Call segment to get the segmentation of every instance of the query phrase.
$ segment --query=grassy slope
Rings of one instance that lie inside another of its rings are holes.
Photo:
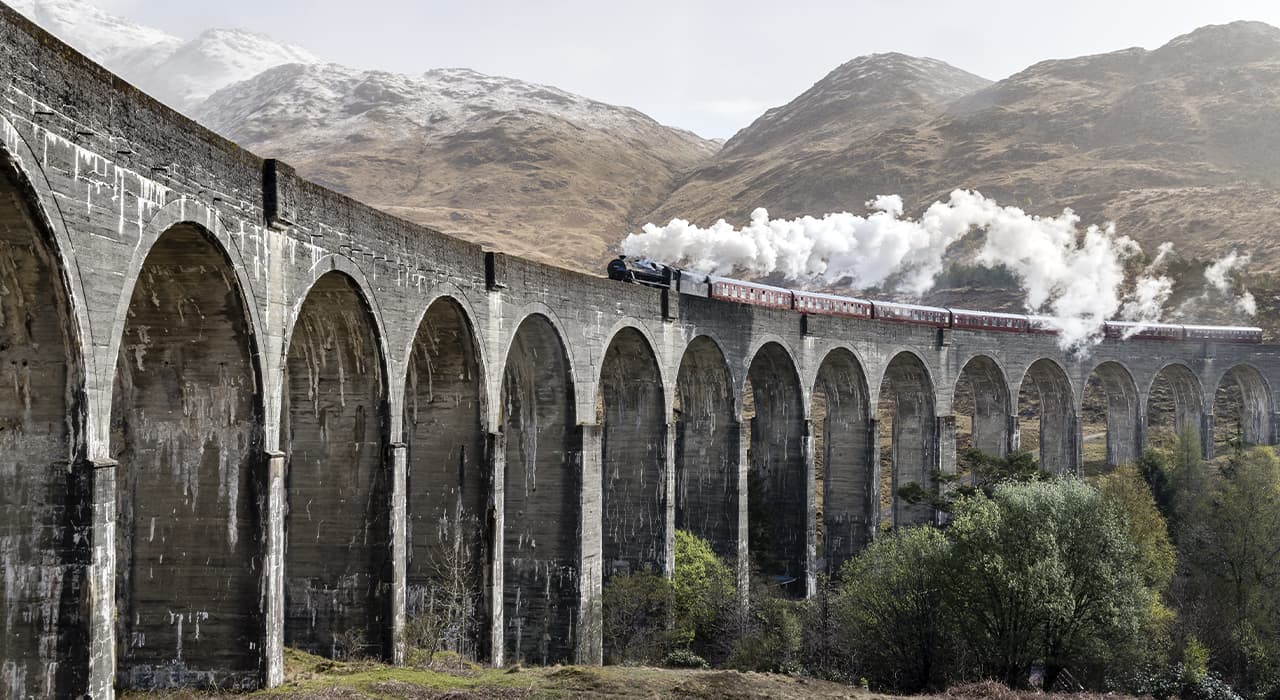
[[[622,697],[641,698],[664,697],[695,698],[778,698],[784,700],[811,698],[859,698],[869,700],[886,697],[844,685],[788,676],[730,671],[699,671],[630,667],[596,667],[562,666],[511,670],[480,667],[439,656],[431,665],[399,668],[371,662],[337,662],[293,650],[286,650],[286,681],[283,686],[246,696],[199,693],[190,690],[159,694],[127,693],[124,698],[166,698],[170,700],[227,697],[286,698],[316,700],[334,698],[607,698]]]

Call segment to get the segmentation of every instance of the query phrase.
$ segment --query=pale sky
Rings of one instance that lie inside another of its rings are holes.
[[[968,0],[857,0],[822,2],[799,0],[650,0],[628,3],[605,0],[455,0],[447,3],[404,0],[96,0],[103,8],[186,38],[210,27],[236,27],[260,32],[303,47],[325,59],[355,67],[415,73],[438,67],[460,67],[552,85],[605,102],[635,107],[666,124],[687,128],[707,137],[729,137],[769,107],[784,104],[846,60],[868,53],[894,51],[936,58],[991,79],[1003,78],[1037,61],[1110,51],[1133,46],[1152,48],[1204,24],[1253,19],[1280,26],[1280,0]]]

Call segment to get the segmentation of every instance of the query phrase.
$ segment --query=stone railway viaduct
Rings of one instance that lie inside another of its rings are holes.
[[[1280,363],[1274,346],[1106,342],[1087,356],[1065,355],[1051,337],[967,332],[800,315],[690,298],[565,271],[498,254],[387,215],[299,178],[286,165],[254,156],[155,102],[0,4],[0,170],[0,553],[4,571],[0,690],[6,697],[112,695],[117,688],[198,685],[249,688],[281,682],[284,645],[330,655],[351,647],[399,661],[406,622],[432,602],[445,569],[478,590],[474,650],[495,662],[601,661],[601,587],[616,572],[670,569],[675,528],[699,532],[747,576],[748,553],[800,596],[867,542],[881,522],[926,522],[935,514],[895,503],[882,512],[880,434],[890,435],[891,486],[955,467],[956,411],[972,415],[974,444],[995,453],[1017,446],[1019,395],[1037,397],[1042,463],[1060,471],[1078,465],[1082,442],[1079,418],[1088,378],[1100,377],[1106,395],[1108,461],[1131,460],[1144,443],[1152,387],[1170,390],[1177,424],[1211,433],[1219,387],[1239,387],[1245,440],[1273,443]],[[892,429],[876,420],[883,400],[893,407]],[[956,388],[964,382],[974,397],[959,407]],[[748,515],[766,519],[770,527],[751,529]]]

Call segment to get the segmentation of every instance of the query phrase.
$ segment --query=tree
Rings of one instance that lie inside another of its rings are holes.
[[[1124,517],[1129,537],[1136,547],[1140,572],[1146,585],[1159,593],[1167,591],[1172,580],[1176,562],[1176,552],[1170,539],[1168,526],[1158,507],[1151,488],[1139,473],[1138,468],[1132,465],[1122,465],[1099,480],[1098,486],[1103,498]]]
[[[672,583],[659,574],[643,571],[632,574],[613,576],[603,591],[603,643],[606,662],[614,664],[629,663],[657,664],[667,653],[671,644],[671,619],[674,595]]]
[[[943,533],[931,527],[910,527],[895,530],[874,542],[857,557],[845,563],[840,573],[841,587],[834,603],[837,630],[850,656],[851,671],[866,677],[878,686],[908,692],[939,686],[946,680],[943,657],[949,647],[945,603],[942,596],[948,571],[950,546]]]
[[[1077,480],[1067,479],[1048,482],[1008,483],[996,488],[990,497],[979,495],[961,502],[949,531],[954,578],[951,594],[961,620],[960,625],[985,672],[995,674],[1010,686],[1025,686],[1031,664],[1044,663],[1046,688],[1052,688],[1062,670],[1069,667],[1091,672],[1106,665],[1116,644],[1131,644],[1139,633],[1141,620],[1149,611],[1150,596],[1139,573],[1134,544],[1130,541],[1124,518],[1096,490]]]
[[[971,497],[979,493],[990,496],[997,487],[1006,483],[1023,483],[1051,478],[1050,474],[1040,469],[1038,462],[1032,452],[1016,451],[1003,456],[991,455],[970,447],[960,457],[961,470],[957,473],[949,474],[934,470],[930,477],[935,487],[931,490],[916,482],[910,482],[898,488],[898,496],[905,502],[912,504],[926,504],[941,512],[951,513],[961,499]],[[967,473],[970,483],[962,483]]]
[[[675,633],[674,643],[690,648],[706,658],[724,658],[732,648],[734,634],[732,629],[736,621],[737,595],[733,572],[714,552],[707,541],[684,530],[677,530],[675,534],[675,565],[672,582],[674,593],[673,602]]]
[[[1098,487],[1104,500],[1123,517],[1129,539],[1135,546],[1138,571],[1148,591],[1147,613],[1141,618],[1142,629],[1130,646],[1119,645],[1112,650],[1121,679],[1128,685],[1141,677],[1159,673],[1169,662],[1175,613],[1167,607],[1164,596],[1169,590],[1176,568],[1176,551],[1170,538],[1167,522],[1158,507],[1152,490],[1135,465],[1122,465],[1099,480]]]
[[[1198,633],[1210,649],[1212,663],[1238,690],[1262,692],[1280,676],[1280,605],[1275,592],[1280,589],[1280,460],[1269,447],[1251,448],[1229,462],[1210,487],[1198,493],[1181,494],[1196,517],[1185,520],[1180,544],[1188,562],[1189,608],[1202,610]]]

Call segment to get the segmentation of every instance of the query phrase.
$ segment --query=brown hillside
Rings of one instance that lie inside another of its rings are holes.
[[[721,217],[741,222],[754,207],[766,206],[775,217],[861,209],[863,202],[878,194],[899,193],[916,212],[956,188],[969,188],[1037,213],[1054,213],[1071,206],[1089,222],[1111,220],[1149,249],[1169,239],[1185,257],[1208,258],[1238,247],[1253,252],[1256,270],[1275,270],[1280,264],[1272,228],[1280,213],[1280,74],[1280,30],[1264,24],[1243,22],[1202,28],[1153,51],[1133,49],[1075,59],[1044,62],[952,102],[944,112],[917,123],[893,124],[871,135],[827,148],[792,149],[750,148],[752,142],[772,143],[776,137],[754,125],[738,134],[709,164],[696,171],[652,217],[656,221],[678,216],[707,224]],[[792,140],[827,143],[821,129],[813,139],[793,133]],[[830,76],[807,93],[823,93]],[[850,109],[850,124],[863,120]]]

